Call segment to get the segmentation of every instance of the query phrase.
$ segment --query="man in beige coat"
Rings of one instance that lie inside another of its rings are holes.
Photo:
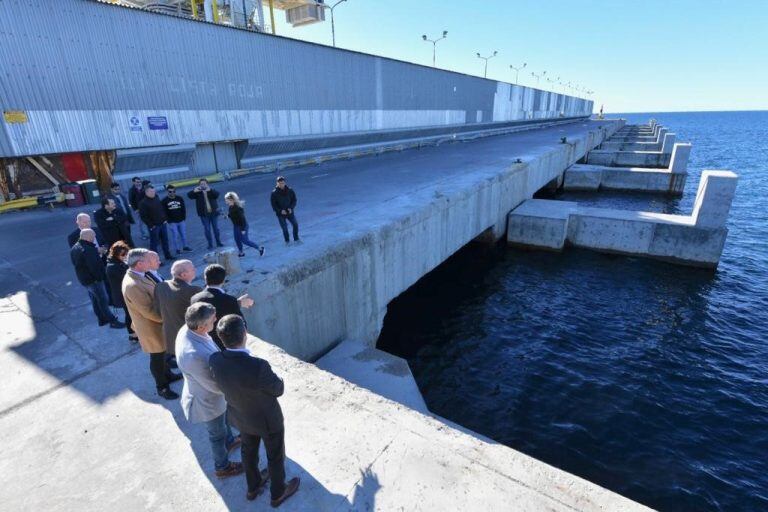
[[[180,396],[170,388],[170,383],[181,379],[182,375],[172,373],[165,362],[166,348],[162,327],[162,319],[154,303],[155,282],[147,276],[148,272],[158,269],[160,261],[157,253],[140,248],[130,250],[127,259],[128,269],[122,283],[122,290],[126,306],[132,319],[134,329],[138,337],[142,350],[150,355],[150,370],[155,380],[158,395],[168,400],[174,400]]]
[[[156,285],[154,293],[155,306],[162,319],[162,327],[165,343],[166,352],[171,355],[175,355],[176,351],[175,343],[178,332],[185,324],[185,314],[191,302],[191,297],[202,290],[202,288],[191,284],[197,274],[194,264],[189,260],[176,260],[171,267],[172,279],[161,282]]]

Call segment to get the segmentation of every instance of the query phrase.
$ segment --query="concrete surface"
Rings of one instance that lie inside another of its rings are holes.
[[[345,309],[354,310],[358,305],[375,306],[375,314],[361,319],[374,325],[366,341],[373,341],[387,304],[381,297],[395,295],[442,261],[443,254],[451,253],[453,247],[439,240],[464,223],[466,230],[453,243],[465,243],[492,223],[506,227],[506,214],[526,196],[509,193],[509,184],[522,182],[527,193],[548,179],[546,165],[565,168],[578,154],[572,145],[559,143],[560,137],[593,136],[595,145],[600,133],[610,134],[618,122],[594,121],[511,135],[292,169],[281,172],[298,194],[297,213],[304,245],[286,247],[268,200],[276,174],[257,175],[213,185],[222,193],[234,189],[245,201],[251,239],[265,245],[268,253],[262,258],[246,247],[247,257],[240,259],[242,273],[231,278],[226,287],[235,293],[249,291],[257,302],[247,313],[251,332],[307,360],[318,356],[343,339],[364,339],[352,335],[354,324],[345,318]],[[0,412],[46,392],[131,351],[123,331],[112,332],[113,341],[104,344],[97,340],[101,329],[96,325],[86,293],[77,282],[69,260],[66,236],[74,227],[74,218],[79,211],[92,211],[94,205],[76,209],[37,210],[0,215],[0,296],[5,297],[17,316],[23,311],[34,320],[35,337],[21,340],[4,333],[1,361],[14,375],[0,396]],[[387,247],[385,235],[401,231],[408,223],[415,223],[407,238],[408,245],[392,246],[388,257],[375,268],[361,264],[357,272],[348,262],[352,256],[363,258]],[[195,251],[187,255],[203,271],[206,244],[198,218],[190,212],[187,222],[189,244]],[[456,194],[483,199],[476,223],[466,226],[473,211],[456,198]],[[444,209],[431,220],[432,236],[423,221],[433,201]],[[232,230],[227,219],[219,220],[224,243],[233,245]],[[451,204],[465,205],[455,212],[444,211]],[[132,232],[136,241],[146,246],[135,227]],[[383,232],[378,241],[370,232]],[[289,294],[294,282],[303,283]],[[160,269],[167,278],[169,265]],[[18,366],[19,359],[33,364]]]
[[[353,341],[344,341],[315,362],[318,367],[355,384],[419,412],[428,415],[429,411],[406,360],[370,346],[364,343]]]
[[[709,268],[717,268],[727,234],[726,222],[736,186],[737,175],[729,171],[703,171],[693,212],[690,216],[580,206],[574,202],[533,199],[525,202],[509,215],[508,244],[516,246],[561,250],[566,242],[574,246],[607,252],[650,257],[687,265]]]
[[[301,489],[279,510],[308,512],[390,510],[428,511],[441,510],[647,510],[636,503],[447,422],[414,411],[292,357],[276,347],[253,338],[248,345],[255,354],[268,360],[286,383],[286,393],[280,400],[286,419],[287,475],[301,477]],[[268,509],[266,494],[252,502],[245,501],[245,477],[216,480],[204,426],[187,423],[177,401],[161,401],[155,396],[144,353],[132,352],[53,390],[48,394],[0,415],[0,431],[5,442],[0,467],[3,483],[0,494],[3,510],[58,511],[236,511]],[[2,325],[18,338],[36,337],[36,328],[29,317],[14,318],[7,299],[3,299]],[[105,328],[92,340],[100,345],[118,343]],[[59,357],[73,359],[79,354],[61,346]],[[14,368],[30,365],[19,357]]]
[[[687,164],[692,144],[686,143],[676,143],[672,152],[670,166],[665,169],[653,169],[637,167],[624,168],[583,164],[575,164],[568,168],[564,175],[563,187],[567,190],[597,190],[601,189],[659,193],[682,195],[687,177]]]
[[[628,167],[666,168],[670,165],[671,159],[671,154],[664,153],[660,151],[619,151],[591,150],[587,156],[585,163],[593,165]]]
[[[662,128],[654,139],[650,141],[638,140],[627,140],[623,138],[614,139],[613,137],[601,144],[600,149],[614,151],[661,151],[665,136],[668,132],[668,128]]]

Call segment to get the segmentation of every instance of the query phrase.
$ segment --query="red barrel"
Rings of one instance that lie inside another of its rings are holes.
[[[65,183],[60,185],[60,188],[65,197],[65,203],[67,207],[81,206],[85,204],[85,198],[84,198],[81,185],[77,183]]]

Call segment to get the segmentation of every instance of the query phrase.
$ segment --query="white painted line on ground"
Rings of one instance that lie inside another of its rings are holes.
[[[311,176],[311,179],[319,178],[322,177],[327,176],[331,173],[324,173],[319,175]]]

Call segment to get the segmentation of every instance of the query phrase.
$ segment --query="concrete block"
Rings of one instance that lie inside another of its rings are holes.
[[[237,250],[231,247],[226,247],[206,253],[204,257],[204,261],[209,264],[218,264],[223,266],[227,272],[227,276],[233,276],[238,274],[241,272],[240,259]]]
[[[603,171],[606,167],[581,164],[574,164],[565,171],[564,176],[564,180],[563,187],[567,190],[593,191],[599,189],[601,184]]]
[[[722,170],[705,170],[702,174],[694,206],[693,217],[697,227],[713,229],[725,229],[730,208],[735,194],[738,178],[736,174],[730,171]]]
[[[660,148],[661,152],[665,154],[671,154],[673,150],[674,142],[675,144],[676,135],[673,133],[666,133],[664,136],[663,141]]]
[[[666,168],[670,165],[671,154],[665,154],[658,151],[615,151],[593,150],[588,153],[586,160],[586,164],[626,167]]]
[[[509,214],[507,240],[509,245],[559,251],[563,250],[568,230],[568,225],[571,212],[576,209],[577,203],[573,202],[535,199],[529,199]]]
[[[690,143],[675,143],[672,151],[669,171],[675,174],[687,174],[687,166],[692,146]]]

